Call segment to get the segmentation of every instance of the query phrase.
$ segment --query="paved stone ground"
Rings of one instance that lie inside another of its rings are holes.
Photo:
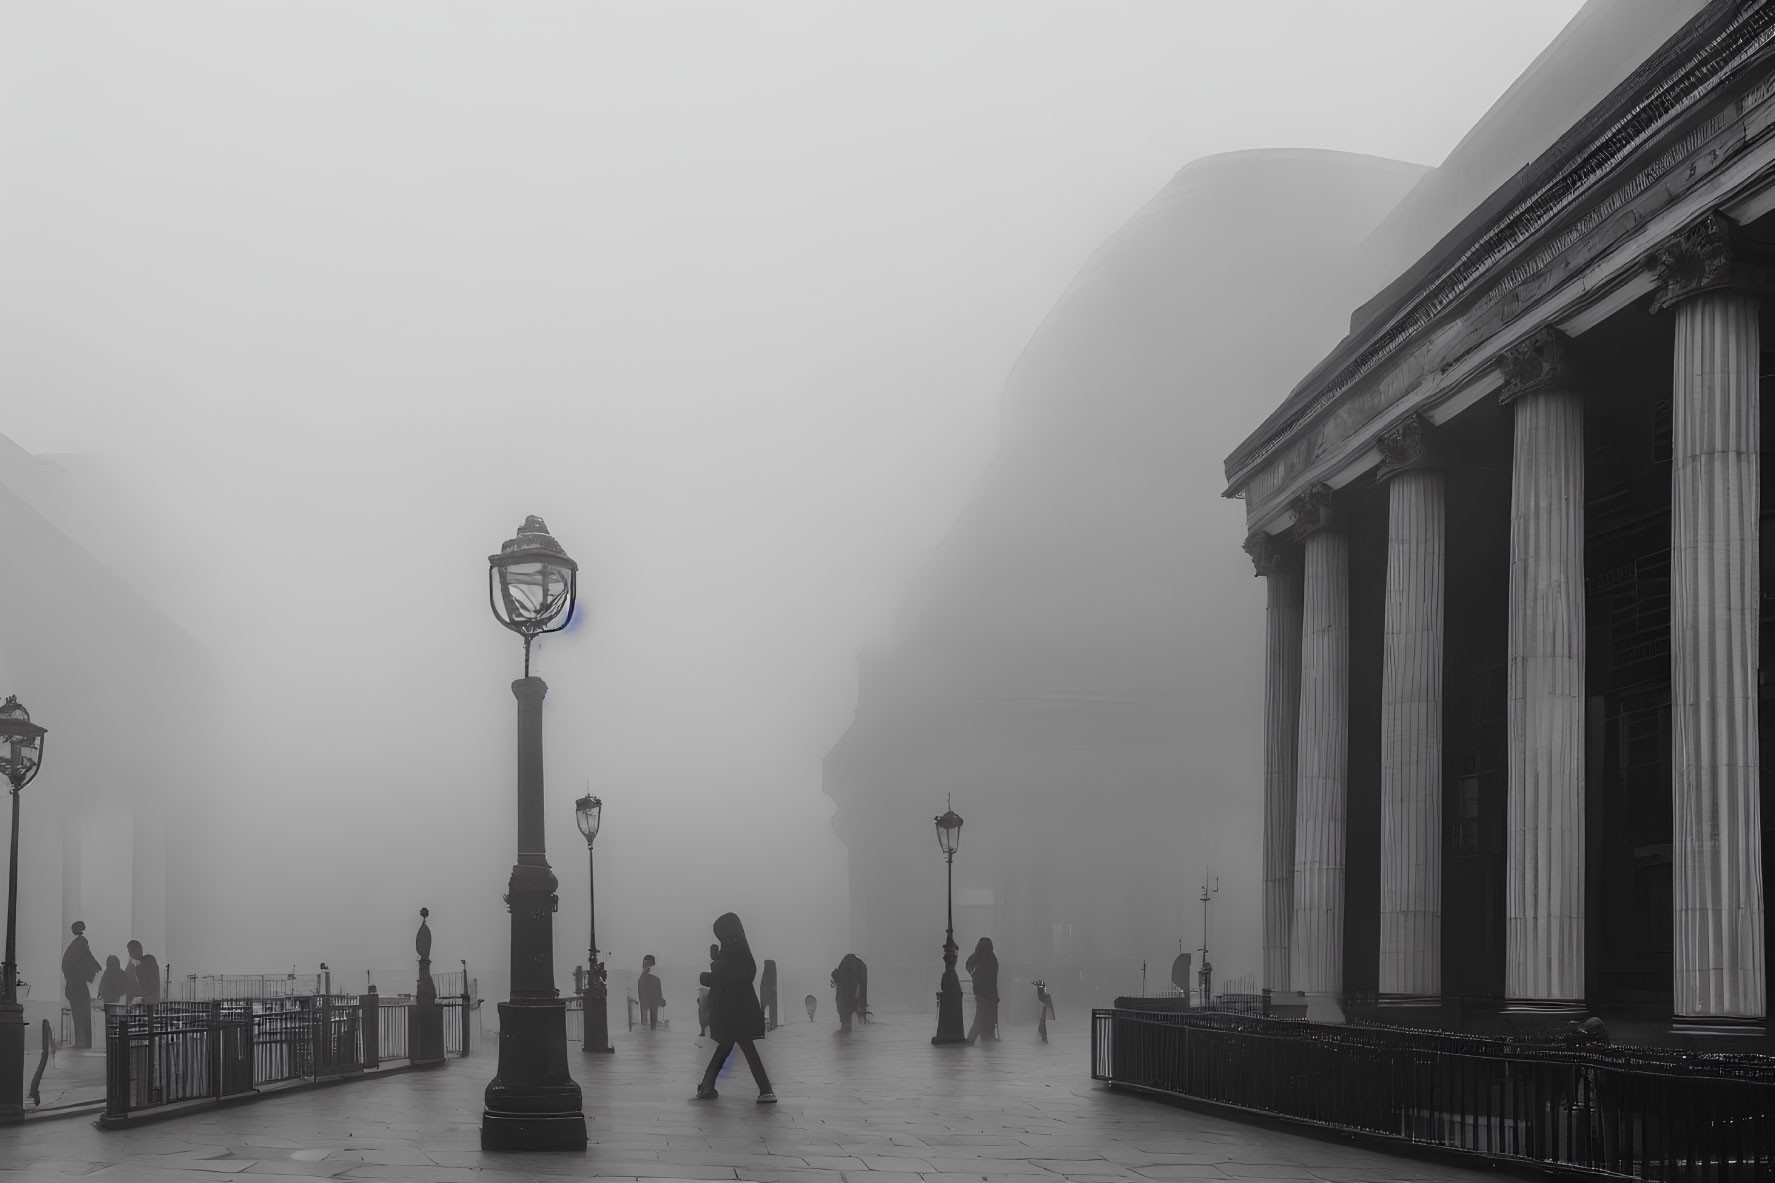
[[[287,1095],[116,1132],[100,1132],[82,1118],[0,1127],[0,1183],[74,1176],[148,1183],[262,1179],[387,1179],[434,1183],[497,1183],[574,1178],[750,1180],[759,1183],[1111,1183],[1223,1178],[1460,1183],[1494,1177],[1200,1115],[1106,1089],[1090,1080],[1083,1019],[1053,1025],[1050,1045],[1021,1029],[993,1047],[932,1048],[930,1016],[888,1015],[848,1036],[834,1035],[827,1023],[786,1025],[760,1046],[782,1103],[759,1107],[742,1057],[735,1055],[714,1102],[689,1101],[710,1045],[689,1031],[616,1032],[616,1055],[572,1059],[585,1092],[592,1144],[584,1154],[482,1153],[477,1146],[481,1093],[494,1068],[489,1055],[450,1061],[447,1068]]]
[[[105,1095],[105,1054],[102,1048],[82,1049],[63,1047],[54,1053],[47,1065],[40,1086],[42,1109],[48,1110],[102,1102]],[[38,1056],[34,1050],[26,1059],[26,1085],[37,1067]],[[32,1108],[27,1098],[27,1109]]]

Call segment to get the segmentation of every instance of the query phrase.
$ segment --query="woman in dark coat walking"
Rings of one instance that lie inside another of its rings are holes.
[[[736,1044],[741,1048],[760,1091],[758,1104],[776,1104],[776,1097],[754,1043],[766,1033],[762,1011],[753,983],[758,970],[738,916],[730,911],[714,921],[713,932],[720,939],[719,953],[708,972],[701,975],[702,984],[709,987],[710,1032],[718,1043],[694,1099],[703,1100],[717,1098],[716,1079]]]

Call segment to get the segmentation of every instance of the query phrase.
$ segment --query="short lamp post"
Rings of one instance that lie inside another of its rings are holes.
[[[931,1042],[936,1045],[964,1044],[968,1042],[964,1033],[962,997],[956,967],[958,949],[954,937],[953,910],[953,861],[958,845],[963,819],[951,809],[934,820],[940,848],[945,855],[948,872],[948,914],[946,939],[943,949],[944,971],[941,978],[938,1000],[938,1028]]]
[[[40,769],[46,729],[31,722],[28,710],[11,695],[0,706],[0,772],[9,782],[11,802],[10,856],[4,958],[0,988],[0,1117],[20,1115],[24,1109],[25,1024],[22,1005],[18,999],[17,913],[20,815],[20,794]]]
[[[551,920],[558,903],[557,882],[545,856],[541,708],[548,687],[529,672],[532,643],[537,636],[560,631],[572,621],[577,591],[577,567],[539,518],[532,515],[489,561],[489,601],[496,620],[524,639],[525,675],[511,685],[518,704],[517,802],[517,860],[512,869],[506,900],[511,918],[510,1001],[499,1003],[498,1072],[486,1089],[481,1135],[482,1149],[507,1150],[584,1149],[587,1139],[581,1089],[567,1070],[565,1005],[555,986]]]
[[[607,969],[600,959],[596,938],[595,913],[595,868],[593,846],[601,824],[601,798],[589,794],[576,801],[576,822],[586,840],[588,853],[588,886],[589,918],[588,959],[583,991],[583,1048],[585,1052],[614,1053],[608,1037],[607,1006]]]

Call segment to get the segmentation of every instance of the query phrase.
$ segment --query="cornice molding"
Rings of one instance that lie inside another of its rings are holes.
[[[1377,445],[1382,457],[1382,462],[1376,471],[1376,479],[1382,482],[1402,472],[1438,466],[1438,450],[1435,446],[1433,429],[1423,415],[1413,412],[1381,433],[1377,440]]]
[[[1775,0],[1715,0],[1714,4],[1648,60],[1527,170],[1532,179],[1522,190],[1524,196],[1464,234],[1459,227],[1435,251],[1451,258],[1394,304],[1395,312],[1376,326],[1348,360],[1334,369],[1336,353],[1294,391],[1318,389],[1298,406],[1254,434],[1228,460],[1224,469],[1230,493],[1244,484],[1262,462],[1369,373],[1378,368],[1455,303],[1473,294],[1506,258],[1596,192],[1617,167],[1686,115],[1696,104],[1738,78],[1742,69],[1775,42]],[[1501,190],[1480,208],[1499,202]]]
[[[1496,365],[1504,380],[1497,399],[1502,406],[1524,396],[1550,390],[1572,390],[1575,386],[1575,368],[1571,361],[1569,337],[1549,326],[1537,331],[1499,354]]]
[[[1657,276],[1659,287],[1650,306],[1654,313],[1698,295],[1720,290],[1737,290],[1765,294],[1775,290],[1775,253],[1766,246],[1746,242],[1739,226],[1717,210],[1656,249],[1646,258],[1646,268]]]

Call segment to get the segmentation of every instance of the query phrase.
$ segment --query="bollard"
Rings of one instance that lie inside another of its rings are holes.
[[[363,1068],[376,1070],[380,1065],[380,999],[373,982],[368,993],[359,997],[360,1027],[363,1050]]]

